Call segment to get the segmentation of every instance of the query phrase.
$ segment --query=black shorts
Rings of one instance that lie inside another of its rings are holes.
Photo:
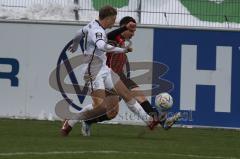
[[[134,88],[138,87],[138,86],[134,81],[129,78],[122,72],[123,73],[120,73],[118,74],[121,80],[129,90],[133,89]]]
[[[119,73],[118,75],[125,86],[130,90],[134,88],[139,87],[134,81],[129,78],[127,78],[127,76],[123,73]],[[106,91],[106,96],[115,95],[116,95],[118,94],[114,91],[116,90],[106,90],[105,93]]]

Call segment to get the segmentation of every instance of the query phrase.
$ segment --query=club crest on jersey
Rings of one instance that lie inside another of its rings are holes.
[[[102,39],[102,33],[98,32],[96,34],[96,38],[98,39]]]

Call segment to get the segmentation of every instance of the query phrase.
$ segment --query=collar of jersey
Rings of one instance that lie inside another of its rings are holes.
[[[99,25],[100,26],[105,30],[106,29],[102,26],[98,20],[95,20]]]

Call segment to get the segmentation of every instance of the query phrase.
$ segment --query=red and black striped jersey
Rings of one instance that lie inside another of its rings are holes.
[[[118,73],[118,74],[123,72],[124,71],[124,67],[127,61],[127,55],[124,53],[114,53],[110,52],[106,54],[107,58],[107,63],[106,61],[107,66],[111,68],[114,72]],[[121,35],[117,35],[113,40],[112,38],[113,43],[111,44],[115,44],[113,45],[117,46],[121,47],[125,45],[125,41],[122,37]]]

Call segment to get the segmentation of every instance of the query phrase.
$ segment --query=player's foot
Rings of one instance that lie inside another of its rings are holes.
[[[149,129],[152,130],[161,122],[158,120],[152,120],[148,125]]]
[[[153,116],[153,120],[150,122],[148,126],[150,130],[153,130],[159,123],[163,128],[163,126],[165,122],[167,117],[167,113],[165,111],[164,113],[159,113],[157,116]]]
[[[82,129],[81,129],[83,137],[84,136],[90,136],[91,134],[91,124],[86,123],[88,122],[82,121]]]
[[[72,129],[72,128],[68,123],[69,120],[64,120],[63,126],[62,127],[60,131],[61,135],[65,137],[65,136],[69,136],[68,135]]]
[[[166,130],[170,129],[181,117],[181,113],[179,112],[175,114],[171,117],[166,119],[165,123],[164,124],[163,128]]]

